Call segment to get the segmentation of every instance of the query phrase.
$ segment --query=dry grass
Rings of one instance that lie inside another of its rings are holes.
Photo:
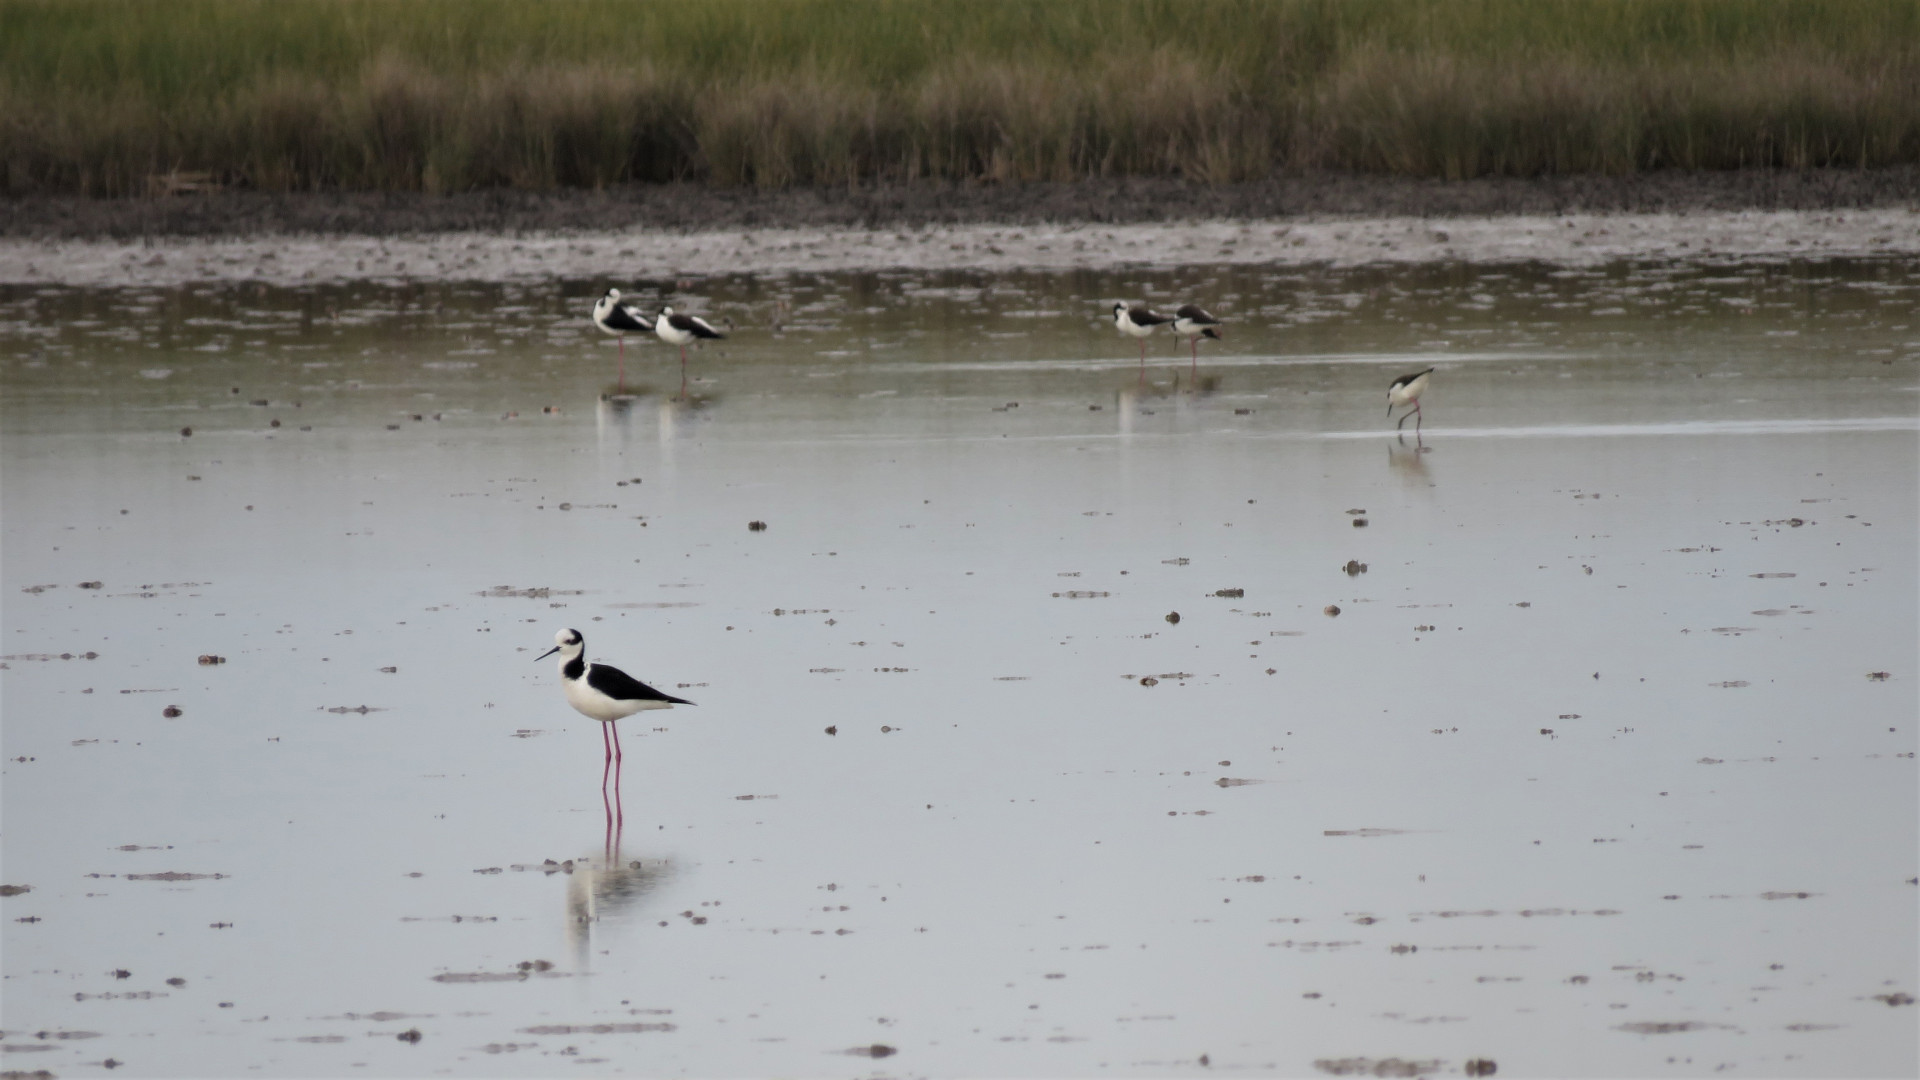
[[[1855,167],[1920,162],[1920,8],[1908,0],[856,0],[710,0],[687,6],[640,0],[409,0],[193,0],[132,4],[103,0],[0,0],[0,183],[5,191],[144,192],[155,174],[197,171],[253,188],[456,191],[499,186],[543,188],[683,179],[767,187],[938,179],[1008,181],[1147,174],[1220,183],[1300,169],[1338,169],[1450,178],[1774,165]]]

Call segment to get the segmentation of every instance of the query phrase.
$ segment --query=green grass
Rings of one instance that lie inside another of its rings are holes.
[[[1141,174],[1230,182],[1289,170],[1338,169],[1450,178],[1682,168],[1869,166],[1920,162],[1920,3],[1907,0],[719,0],[0,0],[0,190],[135,194],[161,173],[202,171],[259,189],[455,190],[689,180],[731,185],[848,184],[928,178],[999,181]]]

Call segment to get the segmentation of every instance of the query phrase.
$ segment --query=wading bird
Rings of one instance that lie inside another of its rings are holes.
[[[1146,355],[1146,339],[1158,325],[1174,321],[1170,317],[1158,315],[1143,304],[1129,308],[1125,303],[1117,302],[1112,307],[1113,322],[1118,330],[1139,340],[1141,348],[1139,385],[1144,388],[1144,375]]]
[[[624,391],[624,338],[627,333],[653,333],[655,323],[632,306],[620,302],[621,294],[618,289],[610,289],[593,307],[592,318],[595,325],[605,333],[615,336],[619,342],[620,357],[619,364],[619,387]]]
[[[1434,368],[1430,367],[1422,371],[1402,376],[1394,380],[1388,388],[1389,403],[1387,414],[1390,418],[1394,408],[1411,404],[1412,412],[1402,414],[1396,430],[1402,426],[1407,415],[1416,415],[1416,433],[1420,430],[1422,416],[1418,399],[1426,388]]]
[[[686,346],[699,339],[723,339],[726,335],[716,329],[705,320],[697,316],[675,313],[672,306],[663,307],[653,326],[656,335],[663,341],[679,347],[683,378],[680,397],[687,397]]]
[[[621,751],[615,721],[639,712],[695,704],[662,692],[609,665],[588,663],[584,657],[584,637],[575,629],[564,629],[555,634],[556,645],[535,660],[560,653],[559,669],[565,698],[579,713],[603,723],[603,745],[606,755],[603,771],[603,791],[610,770],[617,788]]]
[[[1222,325],[1220,321],[1197,305],[1187,304],[1177,310],[1171,328],[1176,335],[1188,338],[1192,349],[1192,367],[1190,371],[1190,381],[1197,377],[1197,344],[1202,337],[1218,340],[1222,336],[1217,328]]]

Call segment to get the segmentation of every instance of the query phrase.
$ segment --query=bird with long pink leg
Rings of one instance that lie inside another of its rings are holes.
[[[603,794],[611,773],[615,795],[613,806],[618,807],[619,770],[622,757],[616,721],[642,711],[663,709],[695,703],[662,692],[609,665],[588,662],[584,656],[584,636],[575,629],[564,629],[555,634],[555,646],[535,660],[559,653],[563,693],[568,703],[580,713],[602,723],[605,764],[603,768]]]
[[[618,389],[624,393],[624,340],[627,333],[654,333],[654,322],[632,306],[621,302],[621,292],[616,288],[612,288],[596,303],[592,311],[592,320],[600,330],[617,338],[619,342],[619,366]]]
[[[1122,302],[1116,302],[1112,309],[1112,318],[1117,329],[1124,334],[1139,339],[1141,347],[1139,385],[1143,390],[1145,385],[1146,340],[1157,326],[1174,321],[1171,317],[1159,315],[1144,305],[1129,306]]]
[[[1388,418],[1396,407],[1411,405],[1412,409],[1402,415],[1395,429],[1400,429],[1408,415],[1416,416],[1416,432],[1418,436],[1423,418],[1420,407],[1419,398],[1427,387],[1435,368],[1430,367],[1422,371],[1401,376],[1393,381],[1388,388]]]
[[[686,346],[698,340],[709,339],[724,339],[726,335],[698,316],[675,312],[671,306],[663,307],[653,326],[656,335],[665,342],[679,347],[683,379],[680,396],[684,401],[687,392]]]
[[[1201,337],[1218,340],[1223,336],[1219,329],[1223,322],[1197,305],[1187,304],[1177,310],[1170,328],[1175,335],[1189,339],[1192,351],[1192,358],[1190,372],[1190,385],[1197,387],[1197,347]]]

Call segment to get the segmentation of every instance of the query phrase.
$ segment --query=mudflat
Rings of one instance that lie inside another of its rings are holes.
[[[1858,210],[1920,207],[1920,166],[1877,169],[1669,171],[1620,176],[1554,176],[1446,181],[1336,173],[1278,176],[1259,182],[1208,185],[1168,179],[1125,178],[1061,183],[993,184],[944,183],[767,190],[694,184],[627,184],[596,190],[489,190],[446,195],[350,192],[278,193],[232,190],[158,198],[96,199],[73,196],[32,196],[0,200],[0,237],[37,240],[278,234],[367,235],[461,232],[603,231],[636,228],[686,230],[777,227],[924,227],[945,225],[1069,223],[1159,223],[1190,220],[1258,220],[1315,216],[1465,217],[1520,214]]]

